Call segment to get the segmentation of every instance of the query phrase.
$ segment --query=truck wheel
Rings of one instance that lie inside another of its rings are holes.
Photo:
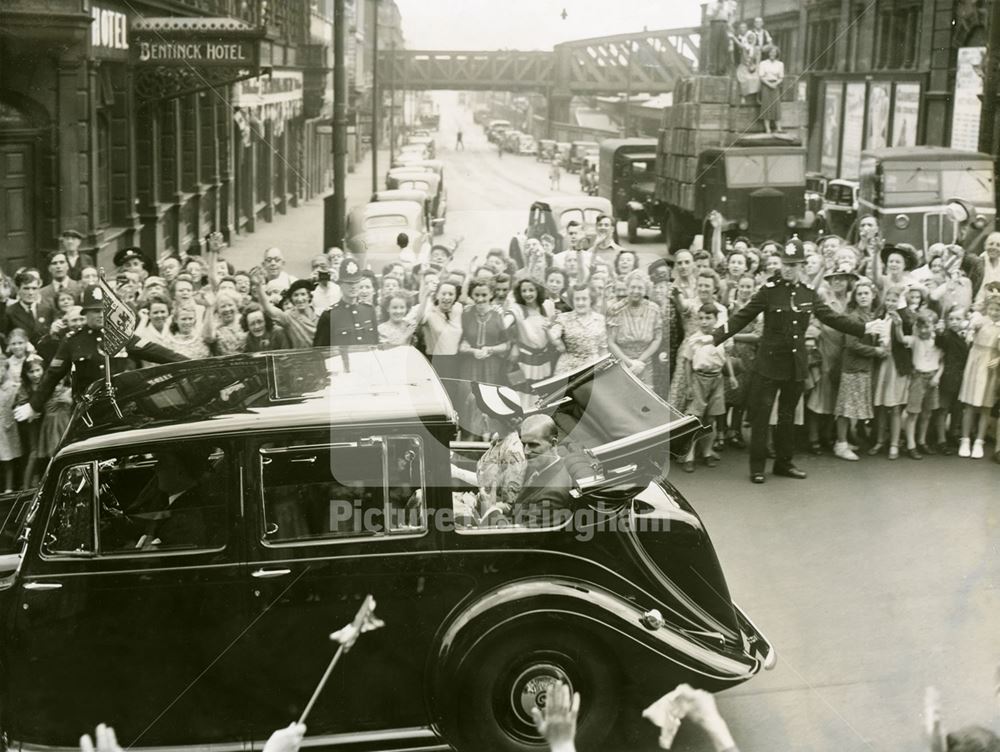
[[[462,711],[459,715],[460,749],[506,752],[537,752],[548,748],[532,720],[531,707],[543,708],[547,692],[555,682],[562,681],[581,694],[581,706],[577,726],[577,748],[583,750],[599,750],[611,732],[618,716],[620,696],[617,668],[609,663],[610,654],[599,645],[561,629],[529,630],[522,633],[508,633],[501,644],[487,644],[480,654],[469,660],[469,669],[459,695]]]
[[[630,212],[627,221],[628,234],[627,236],[630,243],[638,243],[638,232],[639,222],[634,212]]]

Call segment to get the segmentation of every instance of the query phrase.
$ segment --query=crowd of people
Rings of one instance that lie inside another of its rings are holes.
[[[490,436],[492,429],[467,387],[471,382],[505,384],[522,391],[526,408],[532,401],[524,386],[569,371],[609,354],[676,407],[700,416],[715,429],[683,458],[682,469],[693,472],[696,462],[715,466],[723,449],[745,447],[743,425],[755,408],[748,400],[767,310],[758,308],[764,291],[778,280],[789,248],[778,242],[723,241],[719,232],[708,248],[681,250],[642,269],[637,254],[615,243],[613,219],[602,215],[591,238],[577,222],[569,222],[561,249],[550,235],[524,239],[517,263],[507,250],[492,248],[465,267],[455,263],[453,248],[436,244],[424,260],[415,256],[405,235],[399,236],[399,256],[375,271],[337,247],[313,257],[309,279],[289,275],[281,249],[267,248],[258,267],[237,270],[225,257],[221,236],[211,237],[205,255],[161,259],[157,269],[137,248],[119,252],[113,286],[138,315],[137,339],[183,359],[316,346],[415,346],[427,355],[451,395],[467,439]],[[804,428],[808,450],[856,462],[862,453],[917,459],[936,453],[982,459],[998,390],[997,361],[1000,354],[1000,232],[987,236],[982,254],[969,254],[959,245],[936,244],[926,249],[882,243],[874,218],[862,218],[856,244],[831,235],[817,243],[793,241],[805,256],[795,273],[832,310],[862,323],[880,319],[888,322],[880,334],[850,335],[812,318],[803,343],[809,363],[794,421]],[[70,381],[45,386],[43,405],[35,400],[34,420],[15,421],[15,408],[31,400],[62,341],[86,324],[86,310],[101,306],[91,294],[99,276],[92,259],[78,251],[79,239],[69,233],[45,269],[24,268],[0,282],[4,361],[0,373],[0,455],[3,489],[30,485],[59,440],[73,404]],[[747,306],[765,312],[720,346],[718,333]]]

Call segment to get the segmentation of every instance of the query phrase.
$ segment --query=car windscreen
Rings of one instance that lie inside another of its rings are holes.
[[[407,218],[402,215],[378,215],[380,216],[367,217],[364,223],[365,229],[373,229],[391,227],[400,227],[404,228],[408,226]]]
[[[759,154],[726,154],[725,161],[728,187],[756,187],[770,185],[803,185],[805,180],[805,162],[804,155],[798,153],[769,155]]]
[[[828,186],[825,197],[828,202],[843,205],[849,206],[853,205],[854,198],[853,194],[853,190],[850,186],[838,184]]]
[[[991,204],[995,201],[994,181],[992,170],[988,168],[976,168],[970,167],[963,169],[942,171],[941,176],[942,197],[946,200],[950,198],[960,198],[970,201],[975,204]]]
[[[592,227],[596,226],[597,216],[605,212],[595,209],[584,209],[574,208],[563,211],[560,216],[559,223],[561,228],[565,229],[569,222],[573,220],[580,222],[586,227]]]
[[[431,191],[428,183],[421,181],[402,181],[398,183],[399,189],[404,190],[410,189],[423,191],[428,193]]]

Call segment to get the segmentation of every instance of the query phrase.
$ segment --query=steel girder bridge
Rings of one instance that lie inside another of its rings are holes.
[[[641,92],[653,95],[672,91],[677,80],[696,71],[699,58],[701,28],[687,27],[578,40],[557,45],[551,52],[402,50],[392,52],[382,51],[379,60],[381,81],[410,90],[455,90],[534,91],[547,95],[552,104],[576,95],[611,95],[626,92]]]

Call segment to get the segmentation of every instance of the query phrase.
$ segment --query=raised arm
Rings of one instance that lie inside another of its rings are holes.
[[[747,304],[729,317],[728,322],[715,330],[713,338],[715,344],[720,344],[743,329],[755,319],[759,314],[765,310],[766,304],[767,287],[761,287],[753,296]]]

